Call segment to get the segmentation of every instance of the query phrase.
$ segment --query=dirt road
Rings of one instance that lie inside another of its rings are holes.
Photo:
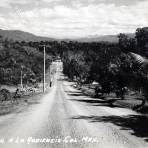
[[[54,77],[54,83],[50,91],[37,101],[30,105],[24,110],[3,116],[0,117],[0,148],[100,148],[141,148],[148,147],[148,135],[146,123],[148,121],[147,117],[143,116],[132,111],[124,108],[115,107],[115,108],[110,107],[108,104],[104,104],[100,99],[96,100],[83,95],[80,91],[77,90],[72,87],[72,83],[65,81],[64,77],[61,72],[61,68],[60,67],[62,63],[56,63],[57,67],[57,71]]]

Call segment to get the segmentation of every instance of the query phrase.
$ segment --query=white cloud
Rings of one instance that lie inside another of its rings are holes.
[[[1,0],[0,2],[0,6],[3,7],[8,7],[9,5],[9,8],[11,4],[17,4],[15,3],[20,4],[26,4],[31,3],[29,2],[33,0]]]
[[[59,2],[64,0],[40,0],[43,2],[48,2],[46,3],[55,2]]]
[[[122,32],[134,32],[137,27],[148,26],[148,17],[147,19],[148,13],[147,8],[148,4],[148,0],[144,1],[134,4],[136,5],[124,6],[118,6],[113,3],[111,4],[100,3],[96,4],[82,5],[76,1],[76,7],[72,7],[65,5],[57,5],[53,7],[41,7],[40,9],[36,7],[32,7],[32,9],[23,11],[19,8],[16,12],[7,13],[5,18],[0,14],[0,28],[18,29],[31,32],[39,35],[43,35],[55,37],[76,37],[92,35],[99,34],[99,35],[108,34],[114,34]],[[50,2],[54,0],[41,0],[39,1]],[[25,3],[25,1],[20,2],[21,4]],[[61,0],[55,0],[58,1],[63,1]],[[1,0],[4,1],[6,0]],[[13,0],[16,1],[18,0]],[[34,0],[29,0],[32,1]]]
[[[9,6],[9,0],[1,0],[0,3],[0,7],[8,8]]]

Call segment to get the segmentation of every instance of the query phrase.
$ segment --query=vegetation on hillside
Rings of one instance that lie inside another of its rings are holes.
[[[22,71],[23,83],[26,84],[33,84],[42,80],[43,68],[43,54],[42,49],[40,52],[39,48],[43,48],[42,46],[37,48],[38,47],[32,47],[27,43],[23,42],[19,43],[20,42],[15,42],[7,40],[3,40],[2,36],[1,38],[0,45],[0,75],[1,79],[0,80],[0,84],[15,85],[19,84],[20,82],[21,71]],[[47,55],[46,58],[46,67],[47,69],[52,60],[52,55]]]

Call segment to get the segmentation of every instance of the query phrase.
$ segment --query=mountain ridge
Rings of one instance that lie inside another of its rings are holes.
[[[76,39],[77,40],[80,42],[113,42],[117,43],[118,41],[118,35],[101,35],[103,36],[96,35],[92,35],[94,36],[90,36],[82,38]],[[128,37],[133,38],[135,37],[135,34],[133,33],[125,33]]]
[[[5,39],[7,39],[17,41],[27,41],[25,42],[34,41],[48,41],[55,40],[54,38],[50,38],[46,37],[38,36],[28,32],[26,32],[19,30],[6,30],[0,29],[0,36],[1,36]]]
[[[32,41],[36,42],[41,41],[69,41],[86,42],[113,42],[117,43],[118,41],[118,35],[104,35],[100,36],[98,35],[94,35],[86,37],[71,39],[60,39],[52,38],[48,37],[38,36],[32,33],[26,32],[19,30],[6,30],[0,29],[0,36],[1,36],[5,39],[17,41],[25,41],[27,42]],[[125,33],[130,37],[132,38],[136,35],[133,33],[127,33],[129,34]]]

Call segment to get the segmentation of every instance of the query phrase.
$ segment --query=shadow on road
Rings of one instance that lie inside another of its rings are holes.
[[[91,122],[96,122],[111,123],[116,125],[122,128],[119,129],[124,130],[132,130],[130,131],[131,135],[134,135],[138,137],[144,138],[145,141],[148,141],[148,117],[140,115],[129,115],[127,116],[121,116],[123,117],[117,116],[80,116],[72,117],[72,119],[80,119],[78,120],[82,119],[87,120]]]
[[[77,101],[91,104],[93,106],[100,106],[115,107],[120,107],[121,109],[121,106],[115,105],[114,102],[118,100],[116,99],[111,99],[105,100],[101,98],[95,99],[96,98],[91,98],[89,99],[85,97],[89,95],[84,95],[83,93],[79,92],[72,93],[71,91],[65,91],[69,94],[68,95],[73,97],[73,99],[69,99],[72,101]],[[79,98],[74,98],[75,97],[79,97],[80,96],[84,96],[84,98],[78,99]]]
[[[68,95],[73,96],[85,96],[81,93],[68,93]]]

